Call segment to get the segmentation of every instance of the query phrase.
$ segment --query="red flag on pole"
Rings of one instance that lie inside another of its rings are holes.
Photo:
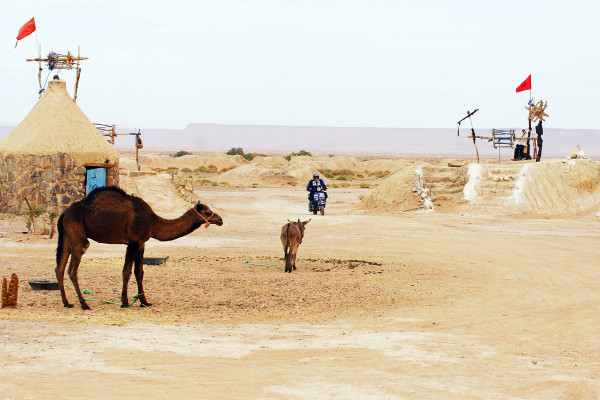
[[[16,49],[19,40],[20,40],[26,37],[32,33],[36,30],[35,21],[33,17],[32,19],[27,22],[19,29],[17,37],[17,41],[15,47]]]
[[[516,93],[527,90],[531,90],[532,87],[531,82],[531,75],[529,75],[526,79],[526,80],[521,83],[516,89]]]

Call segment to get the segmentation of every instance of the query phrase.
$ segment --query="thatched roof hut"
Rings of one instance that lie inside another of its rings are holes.
[[[118,169],[119,155],[99,132],[67,92],[65,81],[55,79],[48,84],[48,88],[30,112],[16,128],[4,139],[0,142],[0,211],[18,214],[24,210],[26,197],[30,204],[34,202],[46,208],[54,208],[59,212],[75,201],[85,197],[86,187],[90,188],[96,184],[93,180],[98,179],[98,185],[118,185]]]

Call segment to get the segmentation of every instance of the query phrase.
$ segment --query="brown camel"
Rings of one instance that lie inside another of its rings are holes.
[[[311,220],[311,219],[301,222],[299,218],[298,221],[288,221],[288,223],[282,227],[280,238],[284,249],[285,265],[285,272],[292,272],[292,270],[296,270],[295,262],[298,248],[302,241],[304,235],[305,227]]]
[[[78,283],[78,269],[82,256],[90,245],[88,238],[100,243],[115,244],[127,244],[123,274],[123,286],[121,298],[121,307],[128,307],[127,285],[132,271],[132,265],[136,264],[134,271],[138,287],[139,299],[142,307],[150,306],[143,291],[143,257],[146,241],[152,238],[162,241],[170,241],[191,233],[203,224],[207,227],[211,223],[223,225],[222,218],[200,202],[177,219],[169,220],[159,217],[143,199],[128,194],[115,186],[96,188],[85,198],[70,205],[57,220],[58,237],[56,274],[64,307],[74,307],[68,302],[64,288],[64,271],[70,255],[71,259],[68,273],[83,309],[90,309],[84,299]]]

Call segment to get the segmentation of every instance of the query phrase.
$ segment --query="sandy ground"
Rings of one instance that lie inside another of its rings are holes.
[[[224,218],[225,225],[199,229],[188,236],[171,242],[148,241],[146,256],[170,258],[164,266],[146,266],[145,290],[152,307],[123,309],[111,304],[90,301],[91,311],[63,308],[58,291],[34,291],[28,287],[27,280],[54,278],[55,240],[19,233],[25,227],[22,218],[0,217],[0,277],[17,272],[21,278],[19,308],[0,310],[0,399],[130,399],[134,398],[351,399],[594,399],[600,397],[600,271],[599,267],[600,217],[593,215],[559,216],[549,219],[469,213],[419,212],[390,214],[358,209],[358,199],[365,189],[331,189],[326,216],[310,216],[306,210],[306,192],[301,187],[254,188],[203,187],[197,194]],[[96,293],[89,297],[119,301],[124,246],[92,244],[80,267],[80,285]],[[311,219],[298,254],[297,271],[290,275],[275,267],[252,266],[242,262],[283,266],[279,229],[289,219]],[[67,295],[76,302],[73,286],[66,281]],[[136,291],[132,278],[130,295]]]

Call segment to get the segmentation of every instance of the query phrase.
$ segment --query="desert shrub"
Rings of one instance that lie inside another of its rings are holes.
[[[340,169],[338,170],[334,170],[331,172],[335,175],[352,176],[354,175],[353,171],[352,171],[348,169]]]
[[[255,157],[259,156],[266,157],[266,154],[258,153],[245,153],[247,154],[243,154],[243,156],[246,160],[250,161],[254,159]]]
[[[239,147],[241,148],[232,148],[228,151],[225,153],[228,155],[242,155],[243,157],[244,153],[243,148]]]
[[[192,153],[182,150],[181,150],[176,153],[175,153],[174,157],[180,157],[186,155],[191,155]]]
[[[219,173],[223,173],[233,169],[235,168],[235,166],[231,166],[229,167],[225,167],[220,170]]]
[[[253,160],[256,156],[261,156],[265,157],[266,155],[265,154],[257,153],[245,153],[242,147],[239,148],[232,148],[225,154],[230,155],[240,155],[244,158],[249,161]]]
[[[370,188],[370,184],[368,183],[362,182],[364,183],[360,183],[360,188]]]
[[[300,152],[293,152],[288,155],[284,157],[287,161],[290,161],[292,157],[299,156],[307,156],[312,157],[312,155],[310,152],[303,150],[298,151]]]
[[[214,165],[211,164],[207,166],[201,166],[195,169],[194,172],[211,173],[217,173],[218,171],[217,167]]]
[[[55,232],[55,224],[54,222],[58,216],[58,212],[55,210],[48,212],[48,217],[50,225],[50,228],[49,239],[52,239]]]
[[[288,181],[286,182],[288,185],[295,186],[299,183],[296,181]]]
[[[188,173],[193,171],[189,168],[187,167],[186,167],[182,169],[181,168],[181,172],[185,172]]]
[[[339,176],[335,179],[338,180],[343,181],[347,181],[349,178],[345,176]]]
[[[335,176],[331,173],[329,172],[325,172],[327,173],[324,173],[324,175],[326,178],[333,179],[334,177]]]
[[[27,209],[25,210],[26,222],[26,227],[29,232],[36,233],[36,220],[44,211],[44,206],[37,204],[34,200],[31,204],[25,197],[25,200],[27,205]]]
[[[214,186],[219,186],[219,182],[215,181],[211,181],[211,185]]]

